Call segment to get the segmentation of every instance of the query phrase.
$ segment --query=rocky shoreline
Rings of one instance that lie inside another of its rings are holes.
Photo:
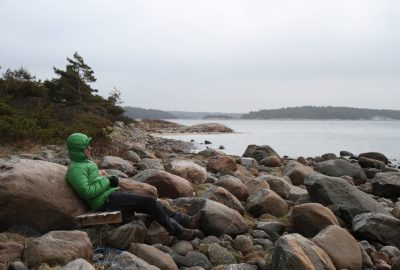
[[[29,153],[3,153],[0,162],[0,269],[114,269],[176,269],[205,270],[308,269],[400,269],[400,172],[383,153],[362,153],[355,155],[346,151],[324,154],[318,157],[293,159],[281,156],[270,146],[249,145],[242,156],[231,156],[210,148],[194,154],[192,144],[152,136],[137,127],[116,123],[111,134],[111,142],[105,154],[96,158],[99,168],[120,177],[122,189],[159,198],[162,203],[172,208],[192,214],[202,209],[205,213],[200,223],[200,228],[206,238],[189,241],[179,241],[173,238],[158,224],[142,214],[123,216],[123,224],[78,228],[75,217],[89,211],[63,180],[68,162],[66,147],[50,145]]]

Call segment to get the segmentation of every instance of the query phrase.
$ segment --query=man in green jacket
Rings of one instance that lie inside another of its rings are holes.
[[[198,230],[193,229],[197,224],[201,218],[203,213],[201,212],[191,217],[181,213],[177,213],[165,208],[155,199],[149,196],[140,195],[129,192],[123,192],[119,190],[119,179],[115,176],[108,176],[100,175],[97,165],[91,159],[90,153],[91,147],[90,148],[91,139],[84,134],[80,133],[74,133],[67,138],[67,146],[71,162],[68,168],[67,173],[65,178],[68,184],[73,188],[77,195],[86,201],[93,210],[113,211],[120,210],[129,210],[148,214],[159,223],[172,235],[184,240],[189,240],[202,234]],[[185,228],[181,225],[191,228],[189,229]]]

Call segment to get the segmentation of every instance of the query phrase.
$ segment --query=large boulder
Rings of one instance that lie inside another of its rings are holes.
[[[263,159],[258,163],[261,165],[263,165],[267,167],[281,167],[282,165],[281,159],[277,156],[273,155],[270,156]]]
[[[124,269],[137,270],[159,270],[161,269],[148,263],[142,259],[130,253],[130,252],[125,251],[115,257],[110,268],[107,269],[112,270],[120,270]]]
[[[211,159],[207,164],[207,170],[213,173],[217,173],[220,172],[226,174],[231,174],[237,170],[237,165],[235,161],[232,157],[226,156],[222,156],[214,159]]]
[[[67,168],[61,165],[44,161],[21,159],[16,160],[0,161],[0,206],[0,231],[8,229],[11,225],[25,225],[42,232],[46,232],[52,229],[61,228],[69,229],[77,226],[76,221],[76,216],[83,214],[87,211],[87,207],[83,201],[76,195],[64,179]]]
[[[286,202],[277,194],[273,190],[264,189],[255,192],[250,195],[247,200],[246,210],[254,216],[258,217],[265,213],[271,214],[276,217],[281,217],[287,214],[289,210]]]
[[[258,161],[260,161],[270,156],[274,156],[272,155],[279,157],[279,154],[271,147],[267,145],[258,146],[256,145],[248,145],[243,155],[241,156],[246,157],[248,157],[253,158]]]
[[[107,232],[105,239],[105,243],[110,247],[127,250],[132,242],[138,243],[142,243],[144,242],[147,231],[146,227],[142,221],[133,221],[133,222],[117,227],[111,231]]]
[[[378,152],[366,152],[368,153],[363,153],[358,156],[360,157],[364,157],[381,161],[385,163],[386,164],[390,163],[389,162],[388,158],[383,154]]]
[[[390,215],[379,213],[365,213],[354,217],[352,225],[353,231],[362,239],[373,241],[377,241],[389,245],[394,245],[400,247],[400,220]]]
[[[125,191],[134,193],[140,195],[150,196],[154,198],[158,198],[158,193],[157,188],[149,184],[143,183],[130,179],[119,178],[119,186],[122,191]]]
[[[243,182],[247,188],[249,192],[249,194],[253,194],[252,193],[261,189],[270,189],[268,182],[260,178],[251,178],[247,179]]]
[[[207,172],[205,168],[193,162],[185,160],[174,160],[166,166],[166,170],[171,173],[177,175],[186,179],[195,184],[200,184],[205,182],[207,178]]]
[[[164,167],[162,163],[161,164],[161,160],[157,159],[147,158],[143,158],[138,164],[139,169],[142,170],[152,169],[159,170],[164,170]]]
[[[249,194],[248,188],[237,178],[233,176],[227,175],[220,177],[214,184],[217,186],[223,187],[231,193],[238,199],[242,201],[246,200],[248,198]]]
[[[80,258],[90,261],[92,258],[92,244],[88,236],[85,232],[77,231],[52,231],[42,236],[34,239],[28,243],[24,252],[24,260],[30,269],[31,268],[39,265],[45,263],[49,264],[50,266],[59,265],[63,265],[75,259]]]
[[[234,132],[232,129],[222,124],[218,123],[204,123],[202,124],[194,125],[184,128],[185,132],[194,133],[199,133],[197,132],[204,133],[229,133]]]
[[[353,218],[359,214],[369,212],[379,212],[386,213],[386,210],[376,201],[369,195],[353,186],[343,179],[338,177],[330,177],[317,173],[313,173],[305,178],[305,184],[312,202],[316,202],[326,206],[335,205],[339,210],[341,218],[348,224],[351,224]]]
[[[358,161],[358,162],[362,168],[375,168],[380,170],[386,167],[384,162],[377,160],[364,157],[360,157]]]
[[[361,249],[356,240],[351,234],[344,229],[336,225],[332,225],[327,227],[312,239],[312,241],[324,250],[329,256],[337,269],[341,269],[358,270],[362,269],[362,256]]]
[[[288,199],[291,189],[292,185],[289,184],[284,178],[271,175],[264,175],[259,177],[259,179],[261,179],[267,182],[271,189],[284,199]]]
[[[249,229],[247,224],[244,219],[240,214],[240,213],[220,203],[214,201],[203,199],[199,199],[195,200],[192,200],[188,212],[191,216],[202,209],[204,210],[204,214],[200,222],[200,227],[203,232],[207,235],[213,235],[220,236],[224,234],[238,235],[245,233]]]
[[[113,156],[104,156],[99,165],[101,168],[106,169],[113,169],[118,170],[128,175],[128,176],[132,176],[136,174],[136,170],[130,162],[119,157]]]
[[[161,269],[166,270],[177,270],[178,268],[176,264],[173,260],[171,256],[150,245],[136,243],[132,243],[130,246],[128,251],[147,262]]]
[[[322,174],[329,176],[338,177],[345,176],[349,176],[353,178],[356,185],[365,183],[367,178],[362,168],[356,163],[352,163],[346,160],[342,159],[337,159],[335,160],[331,160],[320,162],[315,165],[314,170]]]
[[[319,269],[332,270],[336,270],[330,258],[325,251],[311,241],[298,234],[290,234],[279,238],[274,247],[272,255],[272,269],[277,270],[315,270]]]
[[[220,203],[239,212],[240,214],[244,214],[245,210],[243,206],[239,200],[232,194],[228,191],[222,187],[215,186],[211,184],[208,188],[199,190],[196,190],[197,194],[198,197],[215,201]]]
[[[288,176],[290,179],[293,185],[297,186],[302,185],[304,184],[304,180],[306,176],[314,172],[314,170],[310,167],[304,165],[296,161],[289,161],[284,167],[282,171],[282,175],[284,176]]]
[[[383,173],[379,173],[375,175],[371,182],[372,186],[372,193],[378,196],[389,198],[393,198],[397,199],[400,195],[400,173],[398,172],[385,172]]]
[[[137,174],[133,179],[156,187],[158,191],[160,197],[165,197],[172,198],[193,196],[193,188],[191,183],[187,180],[181,177],[167,172],[162,170],[149,169],[141,172]]]
[[[293,207],[290,214],[290,217],[292,224],[294,230],[299,233],[306,237],[312,237],[314,236],[326,227],[330,225],[340,225],[336,217],[330,209],[318,203],[307,203],[299,205]]]

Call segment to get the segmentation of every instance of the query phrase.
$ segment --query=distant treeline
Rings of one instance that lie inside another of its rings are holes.
[[[307,106],[303,106],[301,107],[292,107],[277,109],[255,111],[242,115],[241,119],[309,119],[332,120],[337,119],[341,120],[382,119],[400,119],[400,111],[394,110],[386,110],[366,109],[346,107],[333,107],[329,106],[325,107]]]
[[[125,112],[124,113],[125,116],[135,119],[208,119],[212,118],[227,119],[239,119],[242,114],[238,113],[231,113],[197,112],[175,111],[165,111],[153,109],[146,109],[138,107],[132,107],[128,106],[124,108]]]
[[[171,113],[165,111],[152,109],[147,109],[136,107],[127,107],[123,108],[125,109],[124,115],[131,118],[136,119],[177,119],[178,117]]]
[[[223,119],[228,120],[233,119],[235,118],[229,115],[219,114],[210,114],[205,116],[201,119]]]

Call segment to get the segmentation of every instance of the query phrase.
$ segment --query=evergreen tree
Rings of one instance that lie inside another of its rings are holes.
[[[46,86],[50,89],[50,96],[54,101],[73,105],[80,104],[84,101],[86,102],[90,100],[94,93],[99,91],[92,88],[89,84],[96,81],[92,68],[86,64],[81,56],[76,51],[72,58],[67,58],[68,63],[65,70],[54,68],[54,72],[59,75],[59,79],[55,79],[46,82]]]

